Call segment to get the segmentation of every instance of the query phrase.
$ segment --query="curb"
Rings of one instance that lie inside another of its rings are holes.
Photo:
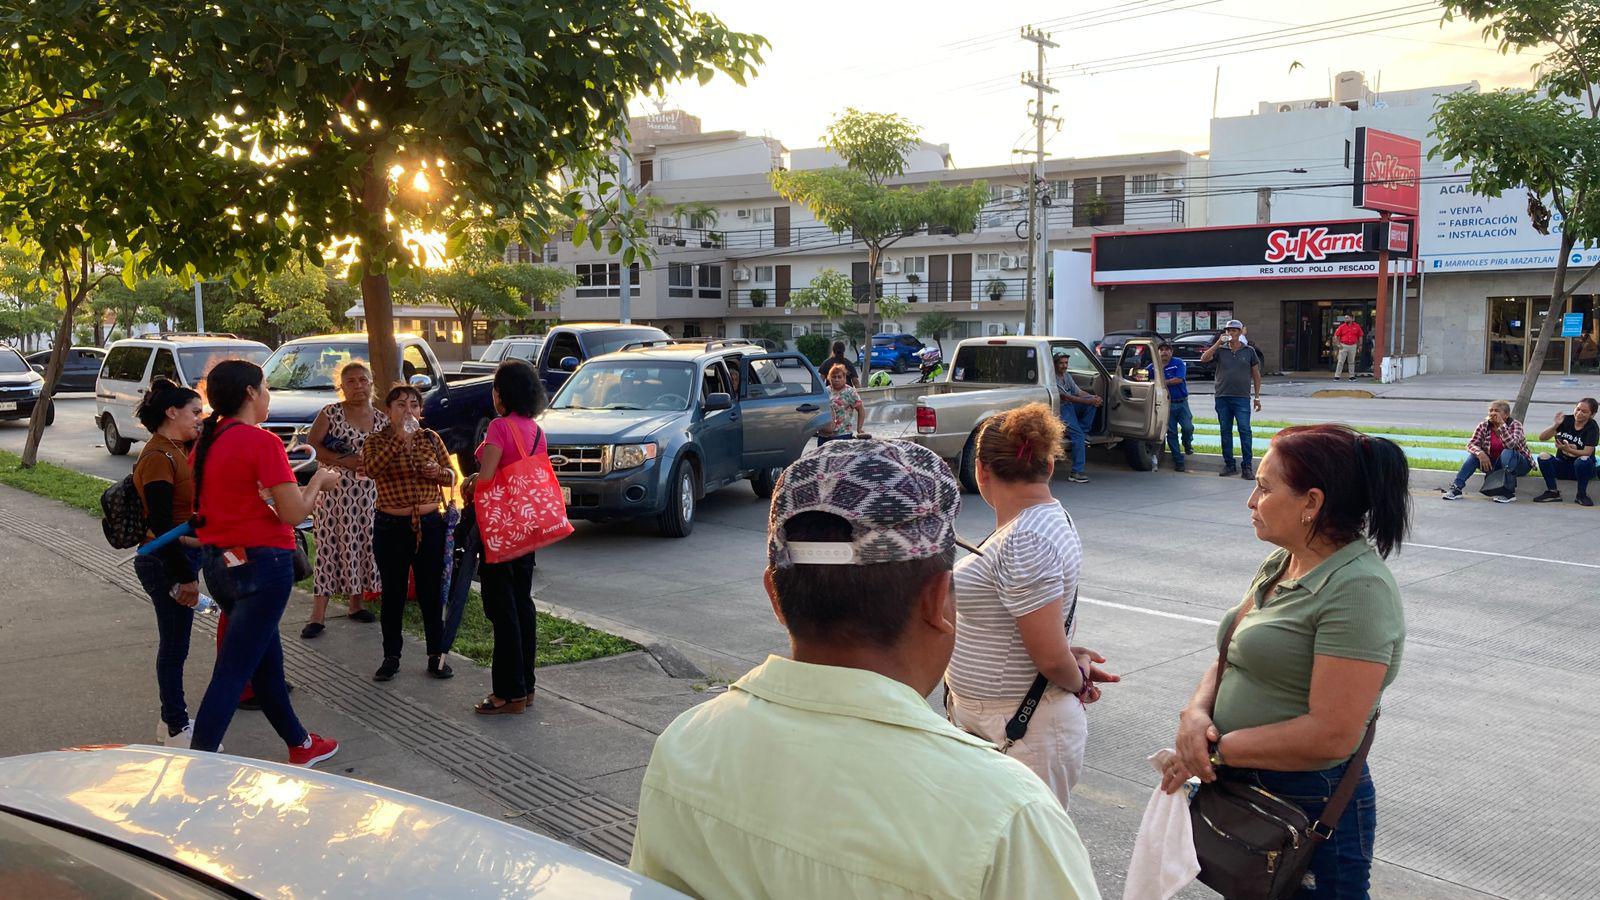
[[[703,678],[709,675],[732,680],[741,677],[759,663],[676,638],[668,638],[606,616],[582,611],[534,596],[536,607],[543,612],[627,639],[643,647],[672,678]]]

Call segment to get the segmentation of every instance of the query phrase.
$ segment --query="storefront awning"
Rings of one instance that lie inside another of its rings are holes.
[[[1383,238],[1377,219],[1348,220],[1097,234],[1092,241],[1092,282],[1097,286],[1194,282],[1377,277],[1379,256],[1377,242]],[[1389,273],[1399,275],[1415,274],[1415,260],[1390,255]],[[1410,257],[1409,248],[1400,256]]]

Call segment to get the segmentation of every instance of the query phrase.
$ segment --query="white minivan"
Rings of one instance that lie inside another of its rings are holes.
[[[154,378],[164,376],[205,395],[204,380],[215,363],[230,359],[244,359],[260,364],[270,355],[270,349],[262,343],[228,334],[160,333],[116,341],[110,347],[96,383],[96,423],[103,433],[106,448],[111,455],[126,455],[135,441],[145,440],[148,435],[134,413]]]

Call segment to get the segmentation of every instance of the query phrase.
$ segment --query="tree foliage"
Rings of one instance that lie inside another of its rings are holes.
[[[58,311],[48,285],[41,281],[37,260],[20,246],[9,242],[0,242],[0,337],[12,341],[18,348],[27,349],[29,340],[35,336],[53,330],[58,316]]]
[[[21,207],[47,258],[55,261],[82,236],[99,252],[110,246],[146,250],[151,264],[170,271],[238,272],[241,279],[273,272],[303,257],[318,265],[333,246],[348,246],[361,284],[377,373],[394,371],[388,273],[412,266],[396,223],[405,212],[434,227],[446,220],[508,222],[529,246],[541,244],[561,214],[573,217],[575,240],[608,241],[632,258],[634,226],[619,214],[625,194],[608,181],[610,143],[622,132],[628,99],[687,76],[707,80],[720,70],[743,82],[765,43],[677,0],[545,4],[472,0],[99,0],[0,0],[0,27],[8,37],[0,54],[0,171],[24,168],[19,187],[0,187],[0,222]],[[61,168],[50,154],[68,155],[86,182],[65,191],[79,207],[77,217],[35,215],[30,207],[50,205],[48,186]],[[33,136],[11,140],[14,129],[80,130],[91,124],[98,140],[53,147]],[[586,209],[584,183],[600,186],[597,207]],[[502,249],[511,234],[502,228],[495,239]]]
[[[942,354],[942,339],[954,329],[958,323],[954,317],[943,313],[928,313],[919,318],[915,332],[918,337],[930,338],[937,344]]]
[[[241,294],[222,316],[222,326],[229,331],[253,334],[275,343],[301,336],[332,331],[352,293],[348,288],[340,292],[341,281],[329,275],[324,267],[303,260],[264,277],[250,290]]]
[[[186,295],[185,284],[173,276],[158,273],[143,277],[135,277],[131,287],[122,279],[107,279],[94,290],[89,303],[91,314],[103,319],[108,312],[112,317],[110,337],[130,337],[136,325],[161,323],[166,320]]]
[[[972,230],[989,193],[985,182],[954,186],[934,183],[920,188],[888,186],[887,181],[906,172],[906,155],[919,144],[919,129],[899,115],[863,112],[851,108],[831,124],[823,139],[825,146],[846,161],[845,168],[775,172],[769,177],[778,195],[809,208],[818,220],[838,234],[848,231],[867,247],[869,282],[866,329],[875,330],[879,303],[876,288],[883,251],[903,238],[929,229]],[[901,315],[886,309],[884,315]],[[861,372],[863,383],[869,373]]]
[[[1591,247],[1600,237],[1600,95],[1595,86],[1600,77],[1600,30],[1594,26],[1600,10],[1592,0],[1468,0],[1444,3],[1447,20],[1459,16],[1482,25],[1484,39],[1495,42],[1502,53],[1544,52],[1533,91],[1503,90],[1485,94],[1461,92],[1442,99],[1434,116],[1435,158],[1459,160],[1458,167],[1470,169],[1468,185],[1473,192],[1496,197],[1508,191],[1527,191],[1530,213],[1536,222],[1545,218],[1562,236],[1552,286],[1552,303],[1527,362],[1513,416],[1523,420],[1547,352],[1573,291],[1600,267],[1594,265],[1569,284],[1567,268],[1576,246]]]

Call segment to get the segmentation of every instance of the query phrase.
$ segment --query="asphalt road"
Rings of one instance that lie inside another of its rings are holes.
[[[1410,544],[1390,562],[1405,596],[1409,632],[1403,670],[1387,694],[1372,763],[1379,794],[1380,897],[1581,897],[1600,881],[1600,841],[1592,827],[1594,789],[1600,782],[1593,698],[1600,689],[1600,647],[1588,638],[1600,628],[1600,561],[1573,537],[1600,528],[1600,510],[1575,506],[1439,501],[1440,473],[1418,472],[1415,487],[1415,530]],[[1084,642],[1106,654],[1126,679],[1092,710],[1088,764],[1093,773],[1074,810],[1101,870],[1114,872],[1134,833],[1124,809],[1140,809],[1156,779],[1143,759],[1171,742],[1176,714],[1215,653],[1216,621],[1240,596],[1269,547],[1256,540],[1245,508],[1248,484],[1207,472],[1135,474],[1103,454],[1087,485],[1058,484],[1055,491],[1077,521],[1087,551],[1080,623]],[[539,556],[538,598],[661,636],[730,675],[787,646],[761,587],[767,505],[738,485],[707,498],[695,533],[682,541],[659,538],[645,525],[579,525],[576,535]],[[992,513],[978,498],[969,496],[960,521],[962,533],[979,538],[992,528]]]

